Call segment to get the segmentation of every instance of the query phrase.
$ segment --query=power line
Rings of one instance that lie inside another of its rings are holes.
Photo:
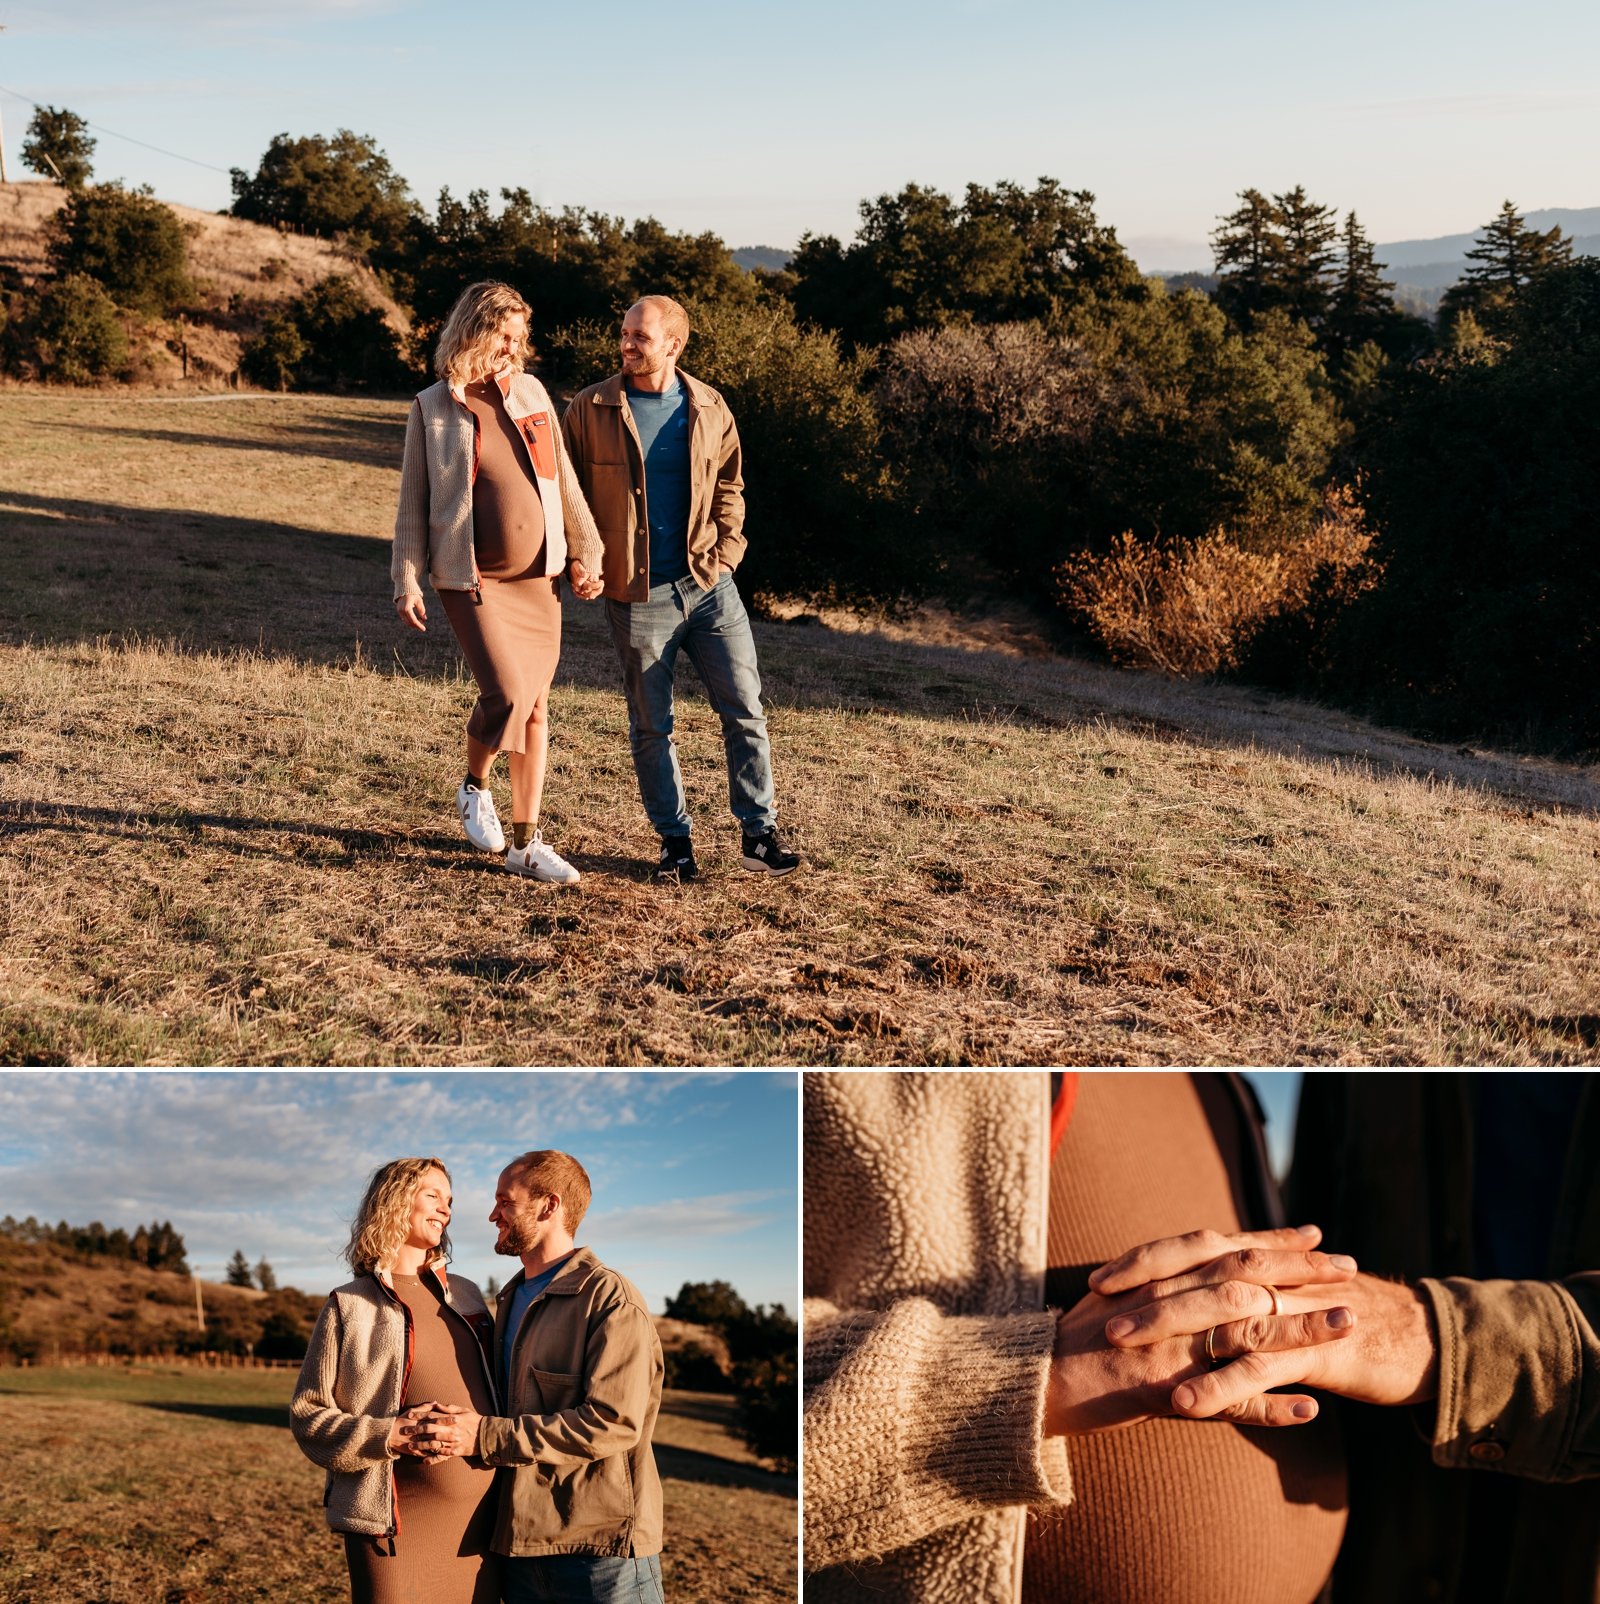
[[[174,152],[83,119],[85,125],[99,133],[135,144],[152,151],[212,171],[228,175],[230,171],[202,161]],[[45,109],[41,104],[27,95],[0,84],[0,92],[32,106],[36,111]]]

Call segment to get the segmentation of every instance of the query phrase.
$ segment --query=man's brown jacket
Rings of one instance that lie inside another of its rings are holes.
[[[642,447],[627,401],[620,373],[575,395],[564,416],[563,430],[569,454],[603,542],[604,596],[618,602],[643,602],[649,590],[649,535]],[[687,536],[689,572],[702,589],[711,589],[717,582],[720,563],[736,569],[746,549],[741,448],[733,416],[719,392],[680,370],[676,374],[687,395],[690,414],[691,497]]]
[[[1566,1155],[1548,1262],[1542,1279],[1479,1279],[1474,1275],[1473,1158],[1476,1141],[1472,1077],[1455,1073],[1307,1074],[1303,1086],[1289,1195],[1292,1215],[1321,1225],[1326,1249],[1354,1254],[1364,1270],[1418,1281],[1430,1304],[1439,1334],[1439,1398],[1414,1410],[1341,1405],[1349,1462],[1350,1516],[1331,1591],[1338,1604],[1439,1599],[1446,1604],[1591,1604],[1600,1598],[1600,1078],[1588,1076],[1572,1127],[1551,1133]]]
[[[653,1321],[638,1291],[585,1248],[575,1251],[545,1290],[529,1305],[512,1344],[505,1418],[483,1417],[476,1450],[486,1465],[513,1467],[502,1489],[493,1549],[507,1556],[566,1554],[646,1558],[662,1549],[663,1499],[651,1445],[663,1378],[662,1353]],[[525,1278],[520,1269],[497,1297],[494,1365],[502,1375],[507,1320],[515,1291]]]

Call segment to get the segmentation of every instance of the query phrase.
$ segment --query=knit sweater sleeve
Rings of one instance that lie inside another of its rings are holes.
[[[422,580],[429,568],[429,486],[426,433],[419,402],[414,400],[408,416],[404,445],[400,493],[395,525],[391,570],[394,599],[422,594]]]
[[[340,1407],[334,1395],[342,1329],[337,1301],[329,1297],[313,1329],[290,1408],[290,1427],[298,1445],[312,1462],[330,1471],[356,1472],[395,1458],[386,1444],[396,1418],[350,1414]]]
[[[557,445],[564,526],[569,561],[580,561],[591,575],[598,576],[602,570],[603,548],[601,536],[585,497],[569,449],[565,430],[557,430]]]
[[[946,1315],[924,1298],[905,1298],[880,1311],[842,1310],[822,1300],[806,1300],[804,1379],[805,1564],[808,1570],[874,1558],[922,1539],[939,1529],[1004,1506],[1066,1504],[1072,1496],[1063,1439],[1043,1437],[1044,1396],[1055,1333],[1055,1317],[1049,1310],[1001,1315]]]

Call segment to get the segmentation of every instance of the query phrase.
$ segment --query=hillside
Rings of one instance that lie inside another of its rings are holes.
[[[585,875],[570,891],[527,884],[463,848],[451,811],[471,690],[436,607],[425,637],[395,627],[387,575],[404,405],[322,397],[145,398],[0,391],[0,864],[0,1060],[15,1063],[1564,1063],[1600,1061],[1600,772],[1405,737],[1346,716],[1237,687],[1189,685],[910,626],[822,619],[756,626],[784,823],[807,859],[803,873],[773,884],[737,869],[716,721],[687,674],[679,725],[707,874],[694,888],[654,886],[654,845],[636,796],[614,652],[599,610],[567,603],[544,829]]]
[[[188,339],[191,388],[210,389],[227,383],[238,369],[241,347],[258,330],[263,314],[333,273],[355,277],[372,304],[382,307],[391,326],[403,334],[409,327],[406,317],[369,269],[329,242],[179,205],[170,205],[189,233],[189,265],[199,293],[196,307],[183,330],[174,322],[148,322],[134,329],[144,361],[143,381],[161,386],[182,383],[179,337]],[[10,267],[31,283],[47,270],[45,227],[63,203],[67,191],[52,183],[33,181],[0,184],[0,273]]]

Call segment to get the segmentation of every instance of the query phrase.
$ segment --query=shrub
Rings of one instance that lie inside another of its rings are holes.
[[[399,341],[380,308],[371,304],[353,278],[332,274],[268,316],[259,335],[245,348],[240,367],[251,382],[272,389],[394,389],[406,386],[410,377],[399,353]]]
[[[691,1341],[663,1352],[665,1387],[697,1391],[727,1391],[730,1380],[714,1353],[705,1345]]]
[[[72,273],[45,286],[31,322],[37,365],[42,376],[70,383],[87,383],[112,377],[127,369],[130,347],[119,311],[101,284],[88,275]]]
[[[193,293],[187,272],[185,231],[176,214],[153,198],[148,188],[130,191],[115,184],[104,184],[72,192],[51,224],[46,250],[53,268],[59,275],[82,274],[96,279],[119,304],[159,316],[173,311]]]
[[[774,1463],[783,1472],[793,1472],[799,1457],[799,1404],[795,1361],[792,1352],[788,1357],[754,1361],[740,1367],[736,1373],[738,1417],[741,1435],[752,1452]]]
[[[1325,496],[1322,512],[1307,533],[1271,552],[1244,549],[1220,531],[1195,541],[1165,545],[1142,542],[1125,531],[1106,555],[1082,554],[1057,568],[1057,583],[1062,600],[1079,615],[1116,663],[1158,669],[1184,678],[1236,667],[1252,639],[1270,621],[1304,610],[1316,595],[1342,606],[1374,586],[1381,571],[1370,555],[1373,537],[1353,492],[1337,487]]]

